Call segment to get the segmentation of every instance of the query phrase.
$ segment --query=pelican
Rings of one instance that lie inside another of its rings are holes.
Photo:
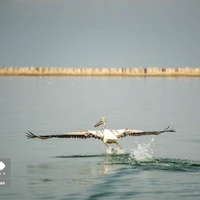
[[[104,117],[102,117],[100,121],[95,124],[94,127],[98,127],[98,126],[102,125],[102,129],[98,130],[84,130],[72,132],[64,133],[60,134],[46,135],[36,135],[29,131],[26,133],[28,139],[37,138],[41,139],[60,138],[80,138],[82,139],[93,138],[101,140],[106,146],[107,149],[112,148],[108,145],[114,143],[122,150],[124,149],[118,144],[118,139],[128,136],[135,136],[154,135],[158,135],[165,132],[175,132],[175,130],[170,128],[170,126],[160,131],[151,131],[137,130],[131,129],[125,128],[127,129],[122,129],[116,130],[106,129],[106,118]]]

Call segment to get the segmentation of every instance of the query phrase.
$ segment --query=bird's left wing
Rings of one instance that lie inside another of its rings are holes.
[[[29,131],[26,134],[27,138],[30,139],[37,138],[42,139],[59,138],[76,138],[85,139],[89,138],[102,139],[102,134],[100,132],[96,131],[83,130],[81,131],[72,132],[59,134],[47,135],[36,135]]]
[[[115,130],[114,132],[117,138],[122,138],[128,136],[137,136],[152,135],[158,135],[165,132],[175,132],[175,130],[171,128],[170,127],[169,125],[168,127],[163,130],[159,131],[147,131],[139,130],[129,129]]]

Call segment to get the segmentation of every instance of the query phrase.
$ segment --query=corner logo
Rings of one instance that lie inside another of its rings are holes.
[[[0,170],[2,171],[6,166],[1,160],[0,163]]]

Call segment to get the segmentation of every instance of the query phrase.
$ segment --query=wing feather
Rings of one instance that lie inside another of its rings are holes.
[[[84,130],[82,131],[72,132],[59,134],[47,135],[36,135],[29,131],[26,133],[27,139],[31,139],[36,138],[42,139],[59,138],[76,138],[85,139],[89,138],[102,139],[102,136],[97,133],[99,132],[93,131]]]
[[[169,125],[168,127],[164,129],[161,131],[144,131],[140,130],[126,129],[122,130],[124,131],[119,131],[119,134],[115,135],[118,137],[116,138],[122,138],[128,136],[137,136],[152,135],[158,135],[165,132],[175,132],[175,131],[172,127],[171,129]]]

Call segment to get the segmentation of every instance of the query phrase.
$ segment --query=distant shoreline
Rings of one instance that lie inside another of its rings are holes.
[[[158,67],[150,68],[63,68],[31,67],[0,67],[0,76],[108,76],[113,77],[111,76],[130,77],[135,77],[139,76],[150,77],[154,76],[155,77],[172,77],[170,76],[177,77],[200,77],[200,68],[187,68],[189,67],[183,68],[156,68]]]

